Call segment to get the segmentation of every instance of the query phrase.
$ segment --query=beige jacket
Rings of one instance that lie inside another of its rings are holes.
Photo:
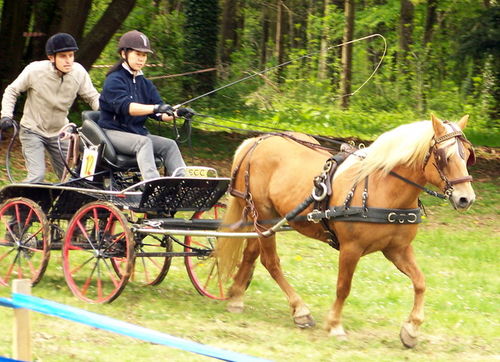
[[[56,136],[61,128],[69,122],[67,118],[70,108],[78,95],[96,111],[99,107],[99,94],[93,85],[89,75],[82,65],[75,62],[71,71],[63,76],[57,72],[49,60],[31,62],[21,73],[6,89],[3,96],[1,106],[1,117],[13,117],[14,109],[18,96],[23,92],[28,92],[20,124],[34,132],[46,137]]]

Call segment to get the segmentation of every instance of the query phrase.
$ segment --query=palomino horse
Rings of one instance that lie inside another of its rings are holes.
[[[312,211],[311,205],[295,219],[290,221],[290,226],[304,235],[326,242],[329,235],[335,234],[339,244],[338,276],[335,301],[327,317],[326,328],[331,336],[347,338],[341,320],[342,307],[350,291],[353,274],[360,257],[380,250],[397,268],[411,279],[414,289],[414,305],[408,318],[403,324],[400,335],[403,344],[407,347],[416,346],[418,329],[424,319],[423,302],[425,287],[424,277],[415,260],[411,243],[416,234],[420,215],[418,196],[423,189],[431,193],[424,185],[429,183],[443,190],[453,207],[460,211],[468,209],[476,198],[466,166],[474,161],[474,151],[462,132],[466,125],[468,116],[455,123],[439,120],[432,115],[432,121],[424,121],[403,125],[383,134],[368,147],[350,155],[338,169],[331,183],[332,194],[327,205],[331,212],[322,214],[325,226],[305,220],[303,215]],[[265,136],[248,139],[241,144],[234,156],[232,189],[244,195],[246,200],[239,197],[230,198],[223,225],[259,225],[258,221],[267,220],[286,215],[311,194],[312,180],[322,172],[325,162],[331,155],[326,151],[312,147],[313,140],[306,135],[295,134],[291,137]],[[255,262],[259,254],[262,263],[286,295],[296,324],[303,328],[314,325],[310,310],[284,277],[276,250],[276,241],[274,234],[268,237],[241,239],[220,238],[216,246],[220,272],[225,276],[233,276],[234,280],[228,292],[228,311],[240,312],[244,309],[243,295],[251,277]],[[382,220],[363,222],[359,218],[336,220],[332,215],[341,209],[354,209],[373,212],[382,212]],[[309,148],[299,141],[308,140]]]

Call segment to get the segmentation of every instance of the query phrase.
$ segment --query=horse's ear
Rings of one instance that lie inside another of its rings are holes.
[[[469,118],[469,115],[466,115],[462,117],[458,123],[457,123],[459,127],[463,130],[466,126]]]
[[[431,114],[431,118],[433,125],[435,135],[438,136],[445,134],[446,132],[445,126],[443,124],[438,118],[433,115],[435,114]]]

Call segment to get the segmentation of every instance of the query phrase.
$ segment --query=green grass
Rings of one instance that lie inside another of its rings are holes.
[[[400,325],[411,309],[413,294],[410,281],[379,253],[366,256],[360,262],[354,277],[353,288],[344,310],[344,324],[350,339],[344,342],[329,338],[322,325],[334,299],[338,252],[315,240],[305,238],[293,232],[279,234],[278,245],[282,265],[289,280],[310,307],[318,325],[314,329],[298,330],[292,322],[285,296],[261,265],[257,266],[252,282],[246,294],[246,308],[243,314],[230,314],[225,311],[225,303],[205,298],[197,294],[185,272],[182,260],[176,257],[165,281],[157,287],[143,287],[129,283],[120,297],[113,304],[99,305],[86,304],[73,297],[66,285],[62,273],[60,252],[53,251],[48,271],[40,283],[33,290],[33,295],[105,315],[190,340],[268,359],[280,361],[362,361],[427,360],[450,361],[466,360],[485,361],[500,358],[500,327],[498,321],[500,282],[498,275],[498,198],[496,182],[475,184],[478,200],[471,211],[459,215],[447,204],[424,196],[428,213],[414,242],[417,259],[426,276],[426,319],[421,329],[420,343],[413,351],[401,347],[398,336]],[[163,346],[159,346],[37,313],[32,313],[33,347],[35,359],[42,361],[154,361],[158,360],[181,361],[197,361],[210,359]],[[1,332],[0,337],[0,356],[11,356],[12,331],[12,310],[0,307]],[[0,296],[9,297],[9,288],[0,288]]]
[[[191,284],[180,258],[175,258],[164,282],[156,287],[142,287],[130,282],[120,297],[111,304],[101,305],[86,304],[73,296],[64,282],[60,251],[53,251],[46,275],[33,290],[33,295],[105,315],[190,340],[277,361],[398,361],[402,360],[423,361],[487,361],[500,358],[500,329],[498,315],[500,284],[498,276],[499,214],[498,177],[486,182],[473,183],[478,198],[470,211],[460,214],[454,211],[448,203],[422,194],[427,214],[414,242],[417,259],[426,276],[426,319],[421,329],[420,343],[413,351],[403,348],[398,338],[399,328],[411,309],[413,294],[410,281],[379,253],[366,256],[360,262],[355,274],[352,291],[344,309],[344,324],[350,340],[342,342],[329,337],[322,327],[335,295],[338,252],[326,245],[291,232],[278,235],[278,245],[281,262],[287,277],[309,306],[317,323],[316,328],[301,330],[295,327],[284,294],[259,263],[246,296],[246,308],[243,314],[230,314],[225,311],[225,303],[205,298],[199,295]],[[144,342],[53,317],[32,313],[33,347],[35,359],[41,361],[197,361],[210,359],[198,355]],[[248,135],[239,136],[223,132],[207,135],[195,130],[193,139],[194,155],[204,160],[230,160],[237,143]],[[12,352],[12,310],[0,307],[0,356],[10,357]],[[333,133],[341,129],[350,132],[347,120],[334,120],[330,123],[318,124],[312,133],[322,133],[329,125],[334,124]],[[284,120],[274,120],[266,125],[290,129]],[[10,289],[0,287],[0,297],[9,297]],[[185,144],[182,151],[189,161],[189,148]],[[16,176],[23,177],[22,166],[15,169]],[[0,169],[0,185],[4,184],[4,169]],[[314,112],[310,110],[311,122],[316,120]],[[162,131],[170,135],[170,130],[162,126]]]

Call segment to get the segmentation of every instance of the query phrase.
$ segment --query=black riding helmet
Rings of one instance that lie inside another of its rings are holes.
[[[75,40],[70,34],[64,33],[57,33],[49,38],[46,44],[46,55],[53,55],[60,52],[75,51],[79,49]]]
[[[122,35],[119,41],[118,45],[119,51],[123,50],[130,49],[146,53],[154,53],[151,49],[150,43],[148,37],[142,33],[136,30],[132,30]]]

